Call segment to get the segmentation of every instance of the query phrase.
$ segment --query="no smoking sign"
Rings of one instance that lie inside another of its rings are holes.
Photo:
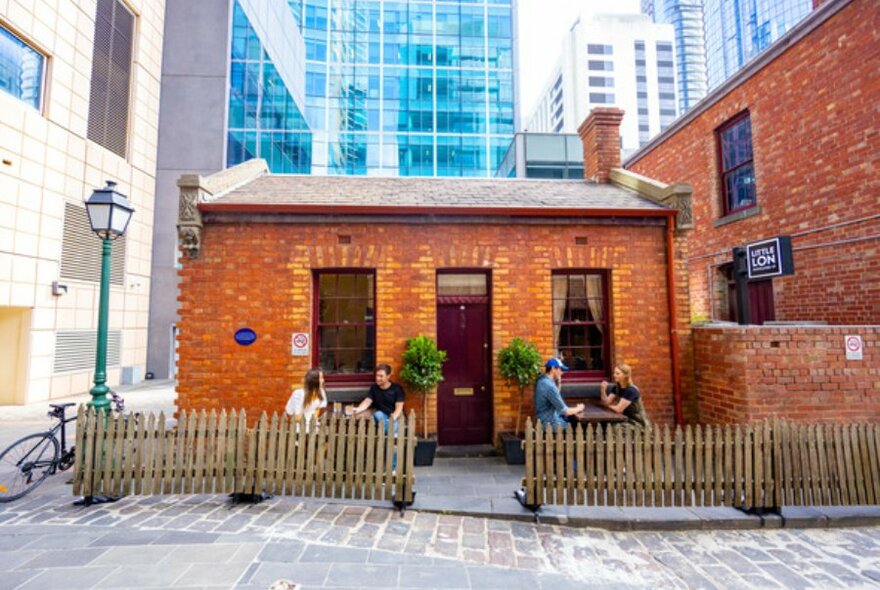
[[[292,341],[292,356],[306,356],[309,354],[310,336],[306,333],[293,333],[291,343]]]
[[[863,360],[863,343],[861,337],[857,335],[847,335],[845,338],[845,344],[846,360]]]

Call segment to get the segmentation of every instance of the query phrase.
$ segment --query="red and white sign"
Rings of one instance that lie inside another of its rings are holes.
[[[292,356],[308,356],[310,345],[310,338],[308,333],[293,333],[291,343],[292,341]]]
[[[845,342],[846,360],[863,360],[863,343],[861,337],[857,335],[847,335],[845,338]]]

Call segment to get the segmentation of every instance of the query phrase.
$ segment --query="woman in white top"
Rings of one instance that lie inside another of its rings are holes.
[[[314,368],[305,373],[303,388],[294,390],[285,408],[287,414],[293,416],[295,421],[302,421],[307,425],[313,417],[317,419],[322,409],[327,407],[327,398],[324,389],[324,378],[323,373],[320,369]]]

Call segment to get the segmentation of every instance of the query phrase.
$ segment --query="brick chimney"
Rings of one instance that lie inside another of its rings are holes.
[[[593,109],[578,129],[578,133],[582,141],[584,154],[584,175],[585,179],[608,184],[610,169],[621,167],[620,124],[624,114],[622,109],[607,107],[598,107]]]

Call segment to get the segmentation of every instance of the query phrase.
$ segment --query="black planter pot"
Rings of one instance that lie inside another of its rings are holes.
[[[419,466],[432,466],[437,447],[437,443],[436,439],[417,439],[414,458],[414,465]]]
[[[522,446],[523,438],[511,432],[501,432],[499,435],[504,454],[507,464],[516,465],[520,465],[525,463],[525,453]]]

